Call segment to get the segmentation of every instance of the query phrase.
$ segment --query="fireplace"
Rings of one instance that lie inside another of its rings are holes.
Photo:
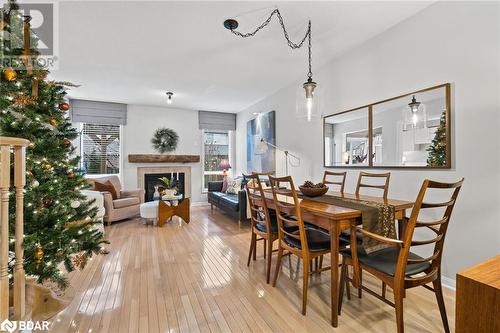
[[[183,194],[187,198],[191,198],[191,166],[141,166],[137,167],[137,187],[145,190],[145,201],[152,201],[154,190],[154,186],[163,184],[158,178],[165,176],[170,179],[171,176],[181,178],[181,174],[183,178],[179,180],[180,185],[179,192]],[[146,176],[148,176],[148,180],[155,183],[150,186],[146,186]]]
[[[165,173],[148,173],[144,174],[144,182],[145,198],[145,202],[153,201],[153,197],[155,190],[155,186],[159,186],[160,190],[165,187],[163,183],[159,178],[165,177],[170,180],[174,180],[177,182],[178,194],[181,194],[185,196],[185,172],[167,172]]]

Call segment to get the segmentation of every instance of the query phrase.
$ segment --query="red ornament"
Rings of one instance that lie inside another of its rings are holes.
[[[59,107],[60,110],[64,111],[68,111],[70,107],[69,103],[65,102],[61,102],[58,107]]]
[[[47,206],[51,204],[52,202],[52,200],[48,199],[43,199],[42,198],[41,203],[43,206]]]

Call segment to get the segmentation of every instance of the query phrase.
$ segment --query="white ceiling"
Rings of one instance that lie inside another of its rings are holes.
[[[310,2],[228,2],[114,1],[110,2],[60,1],[59,6],[59,70],[51,72],[53,78],[72,82],[82,87],[70,90],[70,97],[133,104],[166,106],[165,91],[174,91],[174,102],[170,107],[229,112],[237,112],[296,80],[306,78],[307,49],[293,50],[288,48],[276,18],[254,38],[242,39],[233,35],[222,26],[224,19],[238,16],[239,30],[245,32],[252,30],[264,20],[277,3],[291,36],[295,41],[304,34],[308,18],[312,19],[313,39],[313,71],[335,57],[371,38],[428,6],[431,2]]]

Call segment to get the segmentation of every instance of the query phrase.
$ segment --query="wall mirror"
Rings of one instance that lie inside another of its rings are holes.
[[[370,104],[366,106],[330,115],[324,117],[323,121],[324,145],[324,167],[347,167],[400,168],[451,168],[450,84],[446,83]]]

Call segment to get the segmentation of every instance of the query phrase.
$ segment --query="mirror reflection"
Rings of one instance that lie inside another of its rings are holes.
[[[364,166],[368,165],[369,144],[368,115],[368,108],[360,109],[327,117],[326,116],[324,124],[325,166],[345,166],[349,165],[360,166]]]
[[[375,103],[365,107],[324,117],[324,159],[326,167],[341,167],[362,166],[385,167],[444,167],[449,168],[450,154],[449,140],[447,136],[450,132],[448,123],[449,115],[449,104],[450,84],[444,84],[402,96]],[[371,134],[373,140],[368,140]]]

